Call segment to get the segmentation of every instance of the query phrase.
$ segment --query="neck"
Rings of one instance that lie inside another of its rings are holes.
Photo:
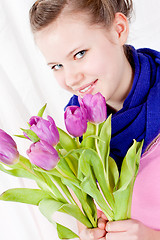
[[[107,101],[107,104],[116,112],[123,108],[123,106],[124,102],[128,95],[132,87],[134,75],[134,72],[131,66],[131,65],[126,57],[126,55],[124,59],[124,64],[123,69],[125,69],[122,80],[120,84],[114,97],[111,99]]]

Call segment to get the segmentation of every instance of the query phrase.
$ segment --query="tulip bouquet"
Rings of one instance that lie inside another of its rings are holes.
[[[56,126],[52,117],[48,116],[46,121],[43,116],[46,105],[39,111],[38,115],[30,118],[29,123],[29,129],[22,129],[24,135],[17,135],[33,143],[27,151],[27,158],[19,154],[15,141],[4,131],[0,129],[0,170],[13,176],[33,179],[37,184],[37,189],[21,188],[9,189],[0,195],[0,200],[9,201],[13,201],[36,205],[38,206],[42,214],[52,223],[56,226],[59,238],[69,239],[79,237],[74,232],[53,220],[54,213],[58,211],[70,215],[89,228],[97,227],[97,204],[110,221],[131,218],[131,205],[133,186],[138,170],[142,146],[142,142],[140,143],[135,141],[127,153],[123,161],[120,174],[115,162],[110,156],[111,124],[111,116],[107,117],[106,104],[104,97],[99,93],[94,95],[86,94],[83,99],[79,98],[79,102],[80,106],[67,106],[64,117],[66,128],[69,134]],[[73,197],[72,192],[76,196],[79,202],[75,201],[75,197]]]

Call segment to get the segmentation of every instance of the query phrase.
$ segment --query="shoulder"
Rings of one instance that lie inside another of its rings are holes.
[[[160,132],[156,137],[155,139],[154,137],[154,139],[147,147],[144,153],[144,155],[152,152],[156,150],[157,149],[158,149],[160,153]]]

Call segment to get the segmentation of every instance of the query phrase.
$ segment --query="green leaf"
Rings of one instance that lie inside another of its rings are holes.
[[[25,157],[21,155],[19,155],[19,160],[16,164],[10,165],[6,165],[8,164],[0,163],[3,164],[6,168],[7,169],[24,169],[30,171],[32,171],[32,165],[30,161]],[[34,172],[33,173],[34,175]]]
[[[27,139],[28,138],[23,135],[13,135],[16,137]]]
[[[119,173],[117,165],[115,161],[109,156],[108,159],[108,174],[110,187],[113,192],[114,189],[116,185],[117,187],[117,185],[119,178]]]
[[[39,172],[46,173],[47,172],[47,174],[53,175],[61,178],[62,176],[62,174],[55,168],[51,169],[53,170],[46,171],[46,170],[39,168],[36,166],[34,167],[34,171]]]
[[[126,189],[129,184],[136,175],[137,175],[138,171],[140,156],[141,151],[143,143],[137,143],[134,139],[134,142],[132,146],[131,146],[127,152],[127,153],[122,163],[120,178],[117,189],[122,191],[122,190]],[[137,154],[138,152],[138,156]]]
[[[103,165],[98,155],[94,150],[88,149],[84,150],[80,157],[79,162],[79,167],[85,177],[80,181],[82,181],[81,186],[83,190],[93,198],[94,198],[97,203],[104,212],[108,218],[108,219],[112,220],[113,214],[112,210],[111,210],[109,206],[110,202],[113,208],[114,207],[113,198],[111,194],[108,189],[108,186],[106,182]],[[97,179],[103,193],[100,192],[100,190],[97,185],[96,180]],[[106,200],[103,198],[103,194],[105,196]],[[108,202],[106,202],[107,199]]]
[[[89,137],[95,135],[96,131],[96,126],[93,124],[89,122],[87,124],[87,130],[85,134],[83,136],[83,141],[81,143],[81,147],[83,147],[95,149],[95,141],[93,137]]]
[[[98,226],[97,219],[98,221],[97,216],[97,208],[95,204],[94,200],[90,195],[86,194],[86,201],[91,210],[91,213],[93,217],[96,224],[97,224],[96,228]]]
[[[108,204],[103,197],[95,182],[94,178],[93,177],[91,172],[90,175],[91,176],[86,177],[83,181],[81,185],[82,189],[94,199],[95,199],[95,200],[99,206],[106,216],[107,216],[108,220],[112,220],[113,218],[113,213]]]
[[[25,178],[34,179],[34,180],[37,179],[37,176],[32,173],[27,171],[28,170],[22,169],[12,169],[7,166],[7,168],[4,168],[6,167],[2,164],[0,164],[0,170],[8,174],[13,176]]]
[[[140,143],[136,143],[135,139],[133,144],[129,149],[122,163],[121,173],[120,176],[119,181],[116,187],[115,188],[115,192],[113,193],[115,201],[115,215],[114,220],[127,219],[131,217],[131,206],[133,189],[135,180],[138,172],[139,164],[143,142],[143,141]]]
[[[62,175],[62,177],[71,179],[74,183],[79,185],[79,181],[72,171],[68,165],[68,164],[64,158],[61,158],[56,167],[56,168]]]
[[[81,204],[83,210],[86,215],[90,221],[90,225],[86,226],[90,228],[91,227],[97,227],[97,218],[95,218],[95,206],[93,207],[94,202],[93,201],[91,205],[91,201],[92,201],[87,194],[80,188],[79,187],[81,186],[76,186],[71,180],[67,179],[63,179],[62,181],[63,181],[65,185],[66,185],[71,189],[72,189],[74,193],[77,197],[77,198]]]
[[[44,199],[44,200],[40,202],[39,207],[41,212],[47,217],[49,221],[53,223],[53,215],[56,211],[60,211],[61,212],[69,215],[73,217],[85,225],[85,226],[90,227],[91,227],[91,225],[89,221],[86,217],[82,212],[78,206],[74,204],[65,204],[59,201],[56,201],[52,199]]]
[[[30,160],[25,157],[21,155],[19,157],[19,162],[18,162],[16,167],[25,169],[29,170],[27,169],[33,170],[32,167],[32,165],[30,161],[28,161]]]
[[[63,193],[64,193],[67,198],[71,203],[75,203],[75,202],[70,192],[65,184],[63,184],[62,180],[60,180],[62,179],[56,176],[51,175],[52,176],[50,176],[52,180],[53,178],[53,180],[57,185],[58,183],[58,185],[61,189]]]
[[[57,128],[60,136],[60,143],[63,148],[67,151],[74,150],[72,149],[77,149],[78,147],[76,142],[75,139],[68,135],[66,132],[59,128]]]
[[[123,191],[118,191],[114,192],[115,204],[114,219],[112,219],[116,221],[120,220],[124,220],[130,218],[128,214],[129,214],[128,209],[129,211],[129,203],[130,193],[132,197],[131,191],[132,189],[132,185],[130,185],[132,184],[128,185],[126,189]]]
[[[86,217],[82,212],[78,206],[73,204],[64,204],[60,210],[61,211],[64,213],[66,213],[75,218],[80,222],[89,228],[89,227],[93,227],[92,226],[89,221]]]
[[[80,168],[83,174],[87,177],[90,175],[90,167],[92,167],[96,178],[105,197],[109,204],[112,209],[114,208],[114,200],[109,188],[108,187],[109,184],[108,184],[104,167],[102,162],[98,154],[94,150],[90,149],[85,149],[87,150],[84,150],[79,159],[80,163]]]
[[[30,140],[34,143],[39,141],[40,139],[35,132],[34,132],[30,129],[25,129],[21,128],[22,131],[26,133],[29,139],[32,139]]]
[[[72,231],[64,226],[62,226],[62,225],[57,223],[56,225],[57,225],[56,229],[57,227],[58,237],[61,239],[71,239],[76,238],[79,236]]]
[[[64,203],[68,203],[67,201],[59,190],[57,186],[55,184],[51,179],[52,176],[48,175],[46,174],[48,173],[41,173],[44,179],[45,183],[45,184],[44,186],[44,182],[40,181],[38,184],[38,186],[45,190],[53,193],[54,199],[55,199]],[[47,185],[48,188],[45,187],[46,183]]]
[[[40,190],[38,189],[20,188],[16,188],[14,189],[10,189],[6,191],[0,195],[0,200],[7,201],[19,202],[24,203],[35,205],[38,205],[40,201],[46,198],[51,198],[49,194],[45,191]]]
[[[17,177],[27,178],[35,180],[36,182],[41,181],[43,182],[44,179],[42,177],[39,172],[36,172],[31,163],[28,159],[20,155],[19,158],[19,162],[16,164],[12,165],[8,165],[0,163],[0,170],[10,175]]]
[[[108,171],[108,159],[110,151],[110,147],[111,133],[111,114],[104,123],[102,127],[100,132],[99,137],[101,141],[98,142],[98,146],[103,162],[104,166],[106,170],[107,173]]]
[[[43,117],[43,114],[46,108],[47,104],[47,102],[39,111],[37,115],[37,116],[42,117]]]
[[[65,157],[65,159],[70,169],[71,169],[75,176],[77,176],[78,166],[78,159],[77,159],[71,155],[69,157]]]
[[[58,223],[56,223],[53,219],[53,214],[57,211],[61,210],[64,204],[60,202],[52,200],[53,199],[45,199],[41,201],[39,205],[39,208],[42,214],[57,228],[57,230],[59,238],[66,238],[64,239],[74,238],[78,237],[77,234],[76,234],[69,229],[65,227]]]

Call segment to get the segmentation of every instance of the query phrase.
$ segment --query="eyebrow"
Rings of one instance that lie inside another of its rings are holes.
[[[67,58],[68,57],[73,54],[73,53],[79,49],[81,48],[79,47],[76,48],[67,54]]]
[[[81,48],[81,47],[82,46],[78,47],[72,50],[72,51],[68,53],[66,57],[67,57],[67,58],[71,55],[77,50]],[[55,62],[51,62],[47,63],[47,65],[53,65],[58,63]]]

